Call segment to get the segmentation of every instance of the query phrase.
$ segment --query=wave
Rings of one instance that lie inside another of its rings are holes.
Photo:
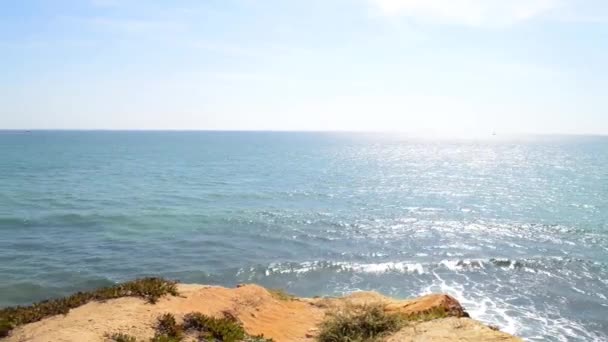
[[[324,261],[310,261],[312,262],[292,263],[278,263],[269,265],[266,270],[267,275],[274,273],[279,273],[283,274],[288,273],[304,273],[322,270],[330,270],[336,272],[343,272],[347,271],[366,273],[384,273],[388,272],[415,273],[423,274],[425,272],[421,263],[401,262],[369,263],[336,262]]]
[[[261,267],[266,275],[277,274],[298,274],[321,271],[346,272],[376,274],[392,273],[415,274],[427,274],[440,271],[467,272],[486,271],[492,270],[497,271],[519,271],[535,273],[544,273],[563,272],[567,269],[582,271],[593,271],[603,273],[608,273],[608,265],[597,262],[574,258],[554,257],[540,257],[538,258],[510,259],[506,258],[470,259],[445,259],[438,262],[431,262],[427,263],[407,261],[392,261],[376,263],[361,263],[345,261],[310,261],[295,263],[274,263],[267,266],[252,267],[248,271],[259,271]],[[247,272],[244,268],[239,273]]]
[[[317,261],[276,263],[264,266],[239,269],[238,279],[271,284],[286,284],[296,291],[308,291],[312,287],[317,291],[326,289],[330,295],[339,295],[362,290],[376,290],[394,297],[407,297],[436,292],[448,293],[458,299],[475,319],[499,326],[503,330],[530,340],[547,341],[573,340],[578,341],[596,340],[605,325],[597,315],[608,307],[608,301],[604,295],[608,277],[608,264],[575,258],[538,256],[527,258],[490,258],[472,259],[458,258],[441,260],[436,262],[392,261],[372,263],[345,261]],[[569,310],[564,310],[564,305],[578,305],[585,302],[587,312],[591,313],[585,323]],[[318,279],[324,279],[329,285],[317,285]],[[564,302],[566,296],[579,296]],[[596,325],[596,329],[589,329],[589,324]]]

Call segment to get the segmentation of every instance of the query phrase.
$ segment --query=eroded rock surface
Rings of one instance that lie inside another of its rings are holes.
[[[323,320],[327,311],[348,304],[385,303],[387,312],[397,312],[410,316],[443,312],[452,317],[431,320],[427,322],[413,322],[386,340],[391,342],[402,341],[520,341],[515,337],[492,329],[481,323],[468,318],[466,312],[454,298],[446,295],[431,295],[409,300],[395,300],[373,292],[363,292],[340,298],[282,298],[257,285],[245,285],[233,289],[211,286],[180,284],[179,289],[180,297],[165,296],[154,305],[137,298],[122,298],[103,302],[94,302],[71,310],[66,316],[56,316],[16,328],[4,341],[10,342],[25,341],[37,342],[86,341],[107,341],[106,334],[120,332],[129,334],[141,339],[150,339],[154,334],[154,326],[157,316],[171,312],[179,321],[186,313],[197,312],[214,316],[232,315],[242,323],[246,331],[253,335],[263,334],[278,342],[289,341],[314,341],[318,331],[318,326]]]

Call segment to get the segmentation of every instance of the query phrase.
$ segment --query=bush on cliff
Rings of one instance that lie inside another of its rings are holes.
[[[115,342],[137,342],[137,339],[134,337],[127,334],[121,333],[117,333],[109,335],[106,336],[110,341]]]
[[[199,332],[201,339],[219,340],[220,341],[233,342],[245,340],[246,333],[241,324],[233,318],[226,317],[222,318],[217,318],[204,315],[200,313],[191,313],[184,316],[184,330],[189,331],[194,331]]]
[[[197,335],[198,340],[203,341],[228,342],[272,342],[272,339],[268,339],[261,335],[255,336],[247,334],[239,321],[232,316],[227,315],[221,318],[211,317],[198,312],[194,312],[185,315],[182,324],[178,324],[174,316],[168,313],[160,316],[157,320],[155,336],[149,342],[178,342],[183,341],[185,335]],[[121,333],[107,335],[112,342],[138,342],[135,337]]]
[[[406,324],[406,320],[401,315],[392,313],[386,313],[383,304],[369,304],[367,305],[349,305],[336,311],[329,313],[327,318],[321,325],[321,330],[317,340],[320,342],[353,342],[376,341],[389,334],[398,331]]]
[[[154,342],[160,342],[164,338],[165,340],[170,339],[174,339],[178,341],[183,337],[183,327],[176,322],[175,317],[171,314],[167,313],[167,314],[162,315],[157,319],[156,332],[156,338],[160,340]]]

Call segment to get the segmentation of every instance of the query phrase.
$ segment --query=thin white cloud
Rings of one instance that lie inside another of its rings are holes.
[[[428,22],[445,23],[470,26],[506,26],[544,15],[558,8],[562,5],[563,0],[370,0],[373,6],[380,10],[383,15],[392,16],[406,16]]]

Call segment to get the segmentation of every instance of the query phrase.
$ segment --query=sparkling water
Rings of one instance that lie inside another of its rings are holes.
[[[458,298],[474,318],[499,326],[503,330],[531,340],[607,340],[608,329],[608,137],[510,137],[490,136],[486,139],[437,141],[390,134],[230,132],[92,132],[0,131],[0,306],[23,304],[143,276],[156,275],[191,282],[231,286],[248,282],[283,288],[299,296],[338,295],[361,290],[372,290],[403,298],[431,292],[447,292]]]

